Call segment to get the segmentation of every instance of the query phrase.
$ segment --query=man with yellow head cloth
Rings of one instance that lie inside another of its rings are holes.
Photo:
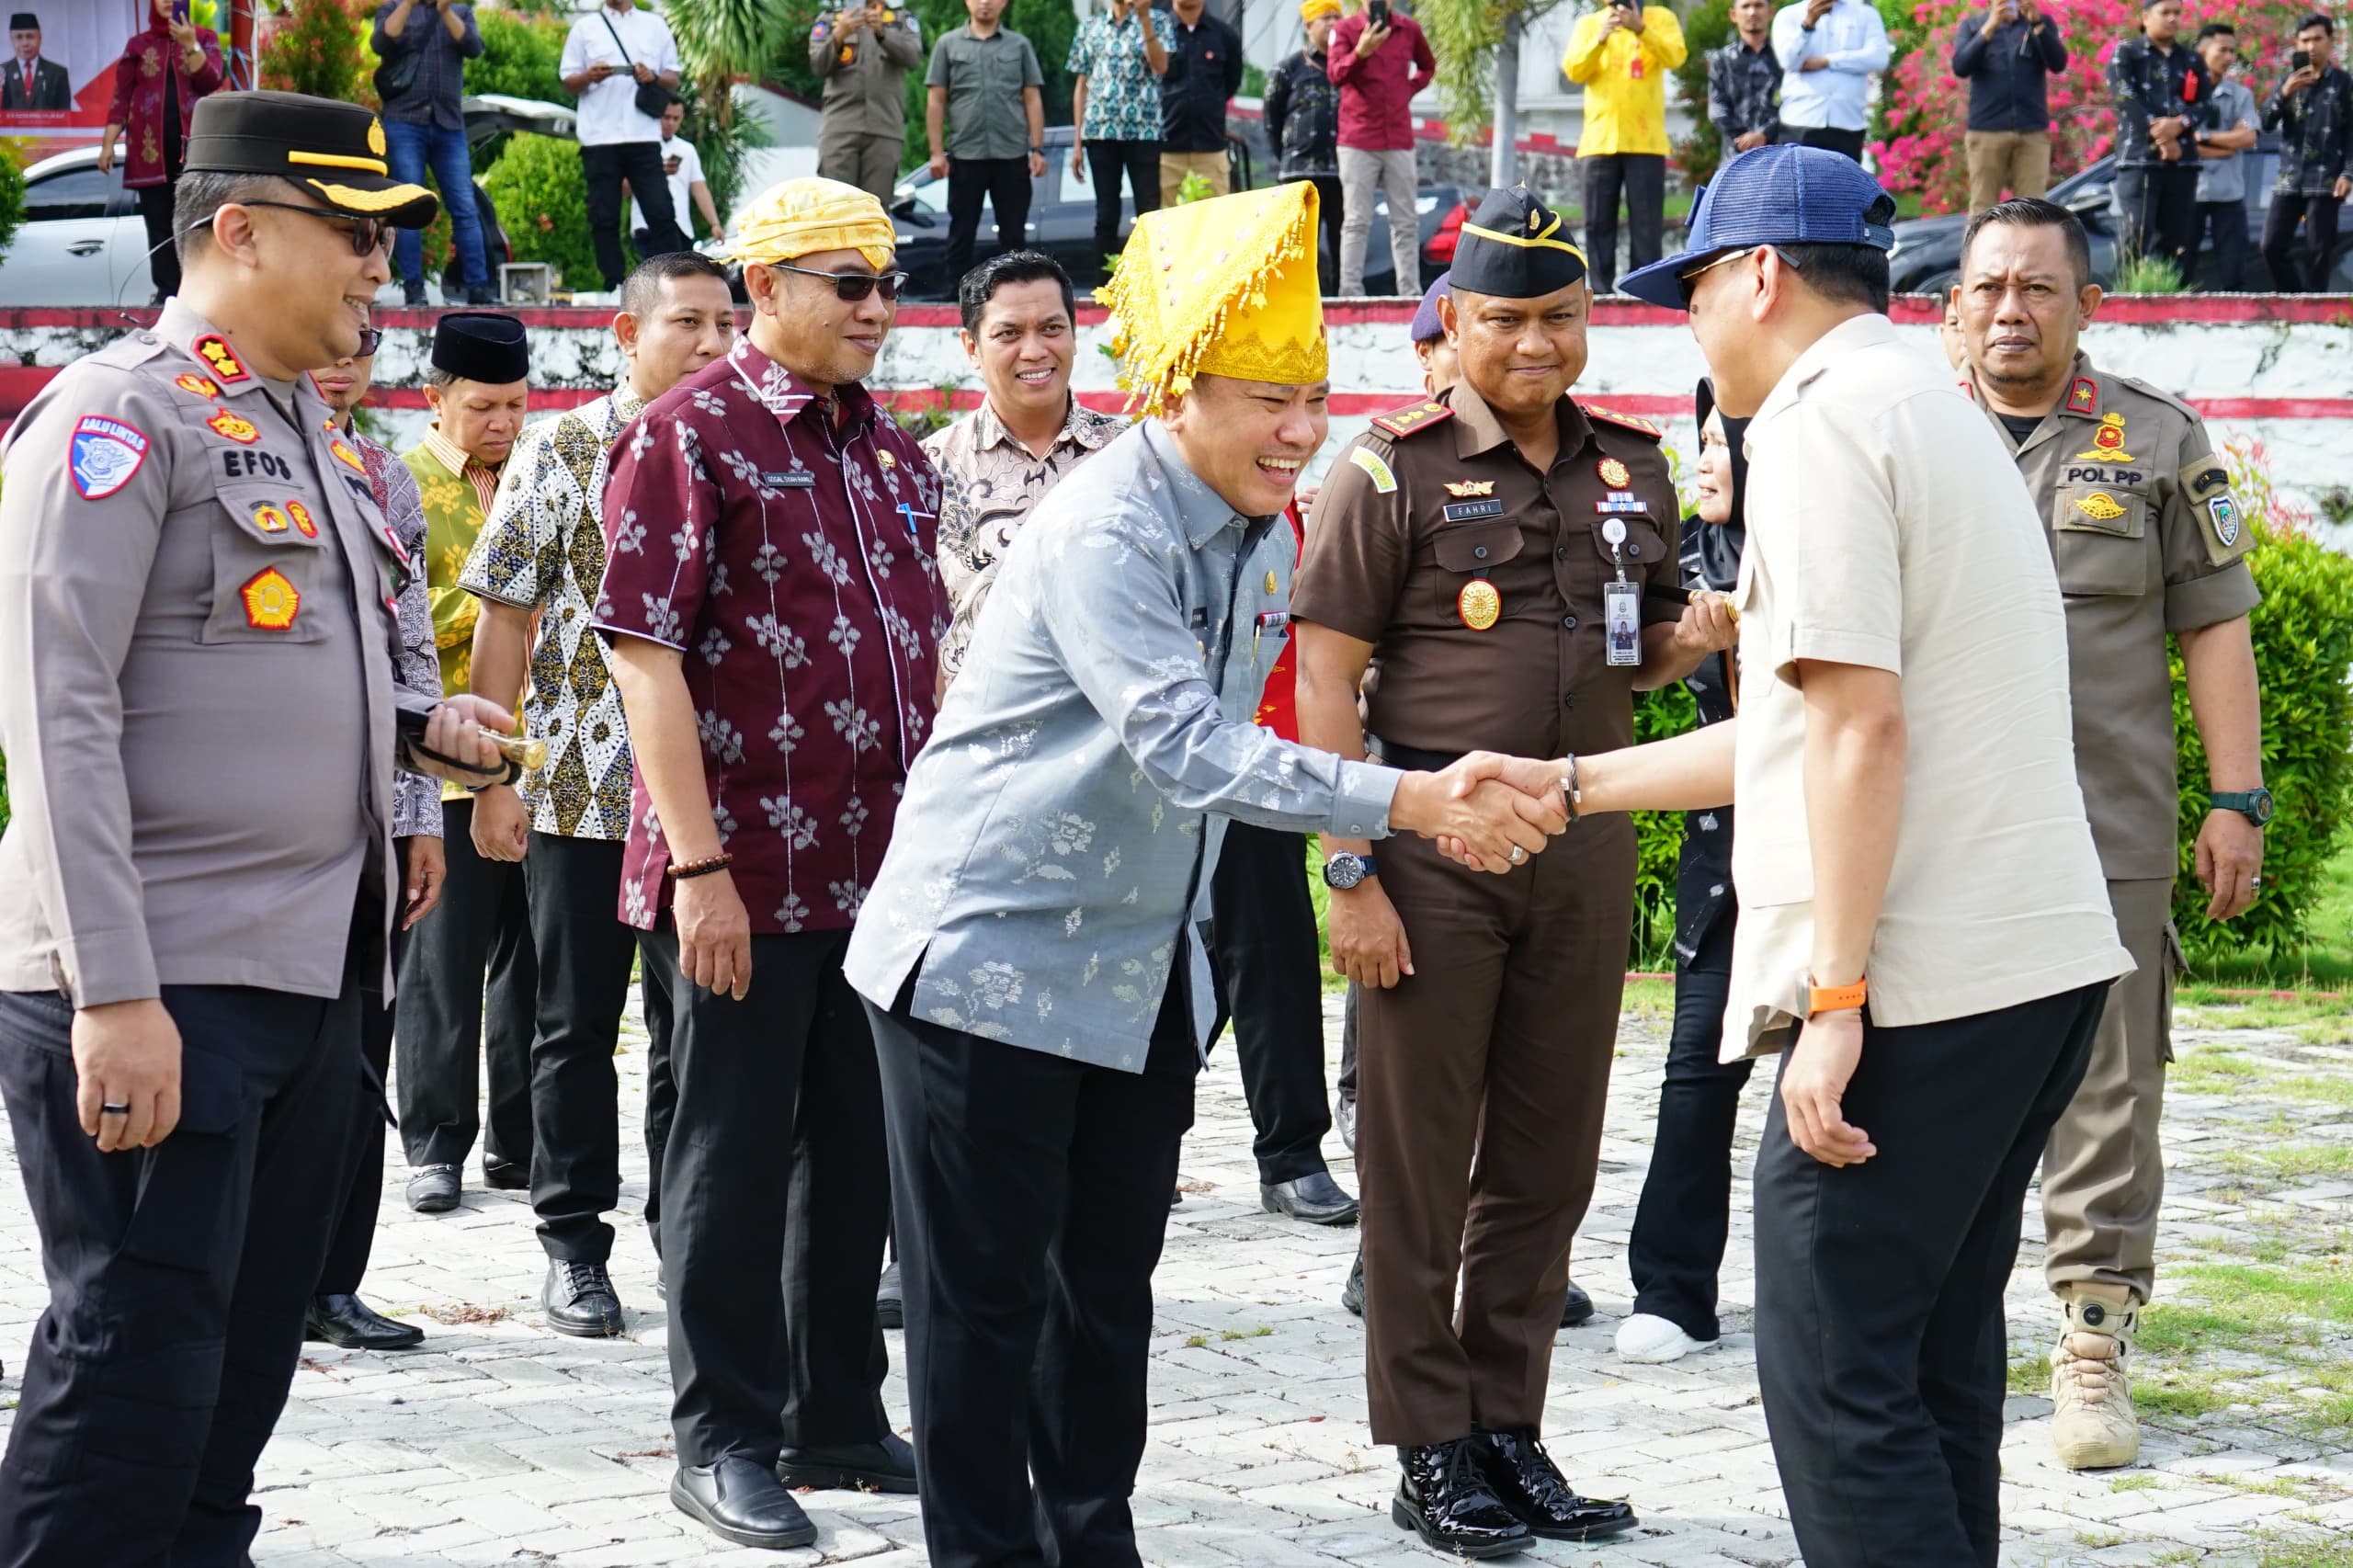
[[[835,181],[803,177],[775,187],[740,220],[735,245],[755,315],[732,349],[656,397],[615,445],[602,517],[608,559],[592,621],[607,636],[637,770],[621,874],[620,917],[643,931],[643,959],[671,1002],[676,1111],[662,1159],[662,1252],[674,1386],[675,1504],[727,1540],[761,1548],[805,1545],[816,1535],[787,1485],[914,1491],[913,1454],[892,1433],[879,1395],[887,1363],[873,1303],[889,1213],[881,1092],[867,1021],[842,973],[850,926],[876,878],[911,762],[928,737],[945,604],[934,563],[938,482],[924,453],[862,387],[893,320],[898,289],[889,218],[873,196]]]
[[[892,1190],[908,1332],[910,1388],[930,1561],[937,1565],[1138,1562],[1129,1501],[1144,1440],[1152,1287],[1205,1035],[1215,1016],[1207,910],[1224,820],[1358,836],[1464,831],[1492,846],[1492,864],[1526,860],[1564,820],[1556,807],[1483,782],[1480,757],[1444,776],[1405,773],[1287,744],[1252,721],[1287,625],[1292,541],[1279,516],[1326,433],[1326,357],[1315,280],[1313,187],[1296,184],[1159,210],[1140,220],[1105,299],[1143,417],[1044,498],[1016,540],[901,807],[904,824],[860,914],[847,968],[873,1023],[890,1120]]]

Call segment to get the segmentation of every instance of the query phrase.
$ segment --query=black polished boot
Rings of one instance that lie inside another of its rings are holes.
[[[1392,1522],[1417,1534],[1429,1547],[1467,1558],[1481,1559],[1514,1554],[1527,1549],[1534,1540],[1529,1528],[1496,1495],[1483,1478],[1472,1454],[1475,1438],[1463,1438],[1446,1443],[1402,1447],[1399,1451],[1403,1475],[1391,1508]]]
[[[1470,1440],[1477,1470],[1500,1502],[1535,1536],[1549,1540],[1580,1542],[1600,1540],[1633,1528],[1639,1520],[1626,1502],[1587,1499],[1576,1494],[1549,1458],[1532,1428],[1507,1432],[1482,1432]]]

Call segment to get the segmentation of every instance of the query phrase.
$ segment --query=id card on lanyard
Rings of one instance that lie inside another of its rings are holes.
[[[1624,571],[1622,547],[1629,531],[1620,518],[1609,517],[1602,526],[1603,539],[1609,544],[1616,579],[1604,585],[1604,600],[1607,665],[1613,667],[1632,667],[1641,665],[1640,634],[1640,588],[1628,579]]]

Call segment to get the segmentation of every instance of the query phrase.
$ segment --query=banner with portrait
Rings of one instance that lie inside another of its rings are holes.
[[[0,0],[0,19],[8,23],[5,56],[0,56],[0,135],[88,142],[104,127],[114,97],[116,68],[132,37],[148,28],[151,0]],[[225,3],[199,5],[199,25],[209,25],[212,11],[227,12]]]

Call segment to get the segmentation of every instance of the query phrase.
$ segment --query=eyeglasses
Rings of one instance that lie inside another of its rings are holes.
[[[1707,271],[1767,249],[1773,249],[1786,267],[1797,267],[1799,263],[1785,251],[1774,246],[1760,244],[1746,247],[1726,253],[1688,273],[1680,274],[1677,279],[1685,307],[1688,308],[1696,291],[1697,279]]]
[[[383,336],[383,330],[372,327],[365,327],[360,330],[360,343],[353,357],[358,358],[370,358],[377,353]]]
[[[767,263],[775,269],[829,280],[833,283],[837,299],[845,302],[862,301],[878,290],[885,301],[895,301],[909,275],[899,270],[881,274],[847,273],[831,273],[796,267],[782,263]]]
[[[271,208],[302,213],[340,227],[347,224],[354,256],[365,256],[390,248],[392,227],[381,218],[358,216],[301,204],[264,199],[251,199],[236,202],[240,206]],[[210,228],[211,219],[208,219],[191,228]]]

